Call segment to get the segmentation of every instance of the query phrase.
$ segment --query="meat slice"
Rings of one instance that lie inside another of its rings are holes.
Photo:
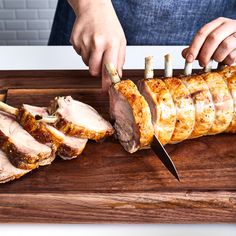
[[[51,157],[51,149],[45,145],[40,143],[36,140],[26,131],[19,124],[16,120],[15,117],[4,112],[0,111],[0,147],[7,155],[11,163],[18,168],[25,169],[33,169],[39,166],[39,163]]]
[[[116,133],[121,144],[127,152],[133,153],[139,149],[141,149],[149,147],[154,135],[154,130],[152,124],[151,117],[151,113],[148,104],[142,95],[141,95],[136,86],[131,80],[124,80],[111,87],[109,91],[110,101],[110,112],[111,118],[115,120],[114,126],[116,130]]]
[[[171,77],[173,78],[168,78],[164,80],[165,83],[168,89],[169,90],[174,102],[176,110],[176,120],[175,129],[171,139],[170,143],[176,143],[184,140],[188,138],[191,134],[194,128],[195,122],[195,109],[194,104],[189,91],[182,81],[180,80],[182,79]]]
[[[227,132],[236,133],[236,66],[232,67],[233,66],[224,68],[224,70],[220,72],[224,77],[226,81],[230,92],[233,99],[234,105],[234,111],[232,120],[229,126],[226,130],[225,132]]]
[[[212,96],[215,107],[215,119],[213,124],[211,128],[208,132],[208,135],[212,135],[220,133],[225,131],[229,126],[231,122],[233,117],[233,113],[234,109],[233,100],[223,76],[216,72],[211,72],[213,73],[207,73],[202,75],[207,84]]]
[[[160,79],[155,78],[153,79],[145,79],[139,81],[138,86],[140,92],[144,97],[148,103],[151,111],[153,127],[154,127],[155,135],[162,144],[166,144],[170,141],[172,136],[175,129],[176,117],[176,111],[174,103],[171,95],[164,82]]]
[[[35,117],[48,117],[49,115],[46,107],[42,107],[32,106],[24,104],[20,111],[18,117],[21,123],[28,132],[40,142],[45,144],[52,148],[54,154],[50,160],[47,161],[51,163],[54,159],[56,155],[55,154],[59,155],[62,159],[69,160],[78,157],[84,149],[88,139],[83,139],[74,137],[70,137],[64,134],[52,126],[46,123],[42,122],[36,120]]]
[[[17,168],[11,164],[11,163],[8,159],[7,155],[1,150],[0,151],[0,183],[5,183],[12,180],[17,179],[29,172],[31,170],[26,170]]]
[[[70,96],[65,97],[58,97],[53,100],[49,109],[51,114],[57,115],[58,119],[56,123],[55,122],[55,127],[59,130],[68,135],[81,138],[88,139],[96,140],[97,141],[102,139],[113,134],[114,130],[110,123],[100,116],[98,112],[92,107],[84,103],[75,100]]]
[[[80,138],[72,137],[65,135],[63,142],[62,142],[57,151],[57,153],[62,159],[66,160],[70,160],[76,158],[81,154],[85,147],[88,140],[89,139],[84,139]]]
[[[64,136],[62,136],[60,132],[59,132],[55,129],[51,128],[51,126],[43,122],[37,121],[35,117],[40,116],[48,116],[47,109],[43,107],[39,107],[23,104],[23,105],[19,110],[17,117],[18,122],[22,125],[25,130],[29,133],[39,142],[48,146],[52,149],[51,156],[47,159],[44,160],[40,162],[40,165],[46,165],[50,164],[54,160],[56,156],[56,152],[58,147],[62,141]]]
[[[214,122],[215,118],[215,109],[211,93],[205,81],[202,77],[198,75],[193,75],[195,76],[188,76],[182,79],[182,80],[188,89],[194,102],[195,108],[195,125],[190,137],[188,138],[196,138],[201,136],[206,135],[211,128]]]

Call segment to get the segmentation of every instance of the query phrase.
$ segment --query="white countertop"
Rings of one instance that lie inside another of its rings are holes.
[[[35,69],[87,69],[87,68],[82,61],[80,56],[77,55],[71,46],[0,46],[0,70]],[[128,46],[127,48],[125,66],[124,64],[124,69],[144,69],[144,57],[146,56],[153,55],[155,60],[154,63],[154,69],[164,69],[164,55],[170,52],[173,56],[173,67],[176,69],[180,69],[184,68],[184,60],[181,54],[182,51],[185,46]],[[200,68],[197,61],[193,63],[193,68]],[[217,64],[213,64],[213,68],[215,68]]]
[[[29,224],[31,225],[10,225],[0,225],[1,235],[8,236],[33,236],[48,236],[46,235],[55,236],[63,236],[67,235],[74,236],[207,236],[211,235],[218,236],[236,236],[236,225],[170,225],[155,225],[151,224],[147,225],[92,225],[45,225],[45,224],[35,225]]]
[[[236,235],[236,225],[224,225],[226,224],[217,225],[213,224],[209,225],[31,225],[14,225],[0,225],[1,235],[33,235],[37,236],[48,235],[55,235],[59,236],[63,235],[83,235],[90,236],[94,235],[98,236],[115,235],[127,235],[131,236],[134,235],[139,236],[144,235],[153,236],[151,235],[166,236],[188,236],[210,235],[219,236],[231,236]],[[59,46],[55,47],[41,46],[0,46],[0,70],[5,70],[50,69],[60,69],[64,70],[69,69],[87,69],[78,55],[74,51],[72,47],[68,46]],[[129,46],[127,50],[126,62],[124,68],[127,69],[144,69],[144,57],[150,55],[155,56],[155,68],[160,69],[164,68],[164,63],[163,56],[168,53],[172,53],[174,60],[173,65],[175,69],[180,69],[184,67],[184,60],[181,55],[181,50],[186,47],[175,46]],[[193,68],[199,68],[198,63],[194,62]],[[213,67],[217,67],[215,63]]]

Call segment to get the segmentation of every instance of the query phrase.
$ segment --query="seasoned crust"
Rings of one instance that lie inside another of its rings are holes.
[[[176,123],[174,132],[171,139],[171,143],[174,143],[182,141],[188,138],[191,134],[194,128],[195,122],[195,110],[192,98],[191,97],[190,93],[184,84],[180,79],[176,78],[172,77],[174,78],[168,78],[164,80],[165,83],[170,92],[174,102],[176,110]]]
[[[55,134],[51,132],[52,131],[47,128],[49,126],[43,122],[41,122],[37,121],[33,115],[23,107],[21,107],[18,114],[17,119],[27,132],[31,134],[35,139],[44,144],[51,144],[51,146],[55,146],[56,149],[62,141],[61,137],[56,136]]]
[[[57,153],[62,159],[66,160],[70,160],[78,157],[83,151],[85,147],[88,140],[86,139],[82,139],[71,137],[66,137],[64,142],[60,145],[57,151]],[[72,138],[72,142],[71,140]]]
[[[207,134],[214,122],[215,116],[215,109],[211,94],[206,82],[200,75],[195,75],[193,76],[189,76],[182,79],[182,80],[188,89],[194,102],[195,108],[195,124],[194,129],[190,137],[188,138],[196,138]]]
[[[224,78],[229,78],[236,74],[236,66],[227,66],[222,70],[217,72],[222,75],[223,75]]]
[[[39,165],[39,160],[40,156],[36,155],[29,154],[24,152],[21,152],[12,141],[10,138],[8,138],[0,129],[0,148],[5,152],[8,157],[9,161],[16,167],[22,169],[29,170],[37,168]],[[43,156],[42,156],[43,158],[45,157]]]
[[[114,85],[114,89],[119,93],[123,95],[127,100],[132,110],[136,126],[138,130],[139,134],[139,149],[142,149],[148,147],[151,143],[153,138],[154,132],[153,126],[152,126],[150,109],[148,105],[148,104],[144,98],[139,92],[135,84],[130,80],[122,80],[122,81]]]
[[[231,76],[227,78],[227,77],[225,78],[227,82],[229,90],[233,99],[234,104],[234,108],[233,117],[231,122],[229,126],[226,130],[225,132],[236,133],[236,69],[234,73],[231,73]]]
[[[176,118],[176,111],[174,103],[171,95],[169,91],[164,82],[160,79],[154,78],[156,79],[145,79],[139,81],[139,89],[141,93],[145,98],[148,103],[151,110],[152,117],[152,121],[155,131],[155,135],[162,144],[166,144],[170,141],[173,134],[175,128]]]
[[[17,179],[29,172],[31,170],[27,170],[19,169],[12,165],[8,159],[7,155],[2,151],[0,149],[0,183],[5,183],[12,180]]]
[[[49,147],[38,142],[27,132],[22,128],[16,120],[15,117],[4,112],[0,112],[0,117],[1,121],[0,126],[0,147],[7,155],[9,159],[13,165],[19,168],[26,169],[32,169],[37,168],[40,162],[50,158],[51,151]]]
[[[208,135],[212,135],[217,134],[223,132],[227,129],[231,122],[233,117],[233,100],[226,83],[222,75],[216,72],[211,72],[213,73],[207,73],[202,75],[207,84],[212,96],[215,107],[215,120],[211,128],[208,132]]]
[[[88,129],[85,129],[84,126],[80,126],[64,119],[60,114],[57,114],[58,118],[58,120],[55,124],[55,127],[59,130],[63,132],[65,134],[74,137],[76,137],[98,141],[113,134],[114,132],[114,130],[112,129],[101,131],[100,132]]]
[[[32,135],[37,141],[48,146],[52,149],[51,155],[48,157],[44,159],[40,159],[39,161],[39,165],[42,166],[51,164],[51,163],[55,158],[57,149],[62,141],[61,137],[58,136],[54,134],[51,130],[47,128],[49,126],[48,125],[42,122],[37,121],[33,115],[23,107],[22,106],[19,110],[17,118],[18,121],[26,131]]]

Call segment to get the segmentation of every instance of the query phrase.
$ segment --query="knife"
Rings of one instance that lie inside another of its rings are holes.
[[[175,165],[171,158],[163,146],[155,136],[156,135],[154,135],[152,143],[151,142],[151,147],[154,152],[159,158],[164,165],[173,176],[180,182],[180,180],[177,169],[175,166]]]

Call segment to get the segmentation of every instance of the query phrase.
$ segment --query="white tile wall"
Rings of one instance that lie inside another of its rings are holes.
[[[54,15],[57,2],[57,0],[0,0],[0,45],[45,45],[47,44]]]

